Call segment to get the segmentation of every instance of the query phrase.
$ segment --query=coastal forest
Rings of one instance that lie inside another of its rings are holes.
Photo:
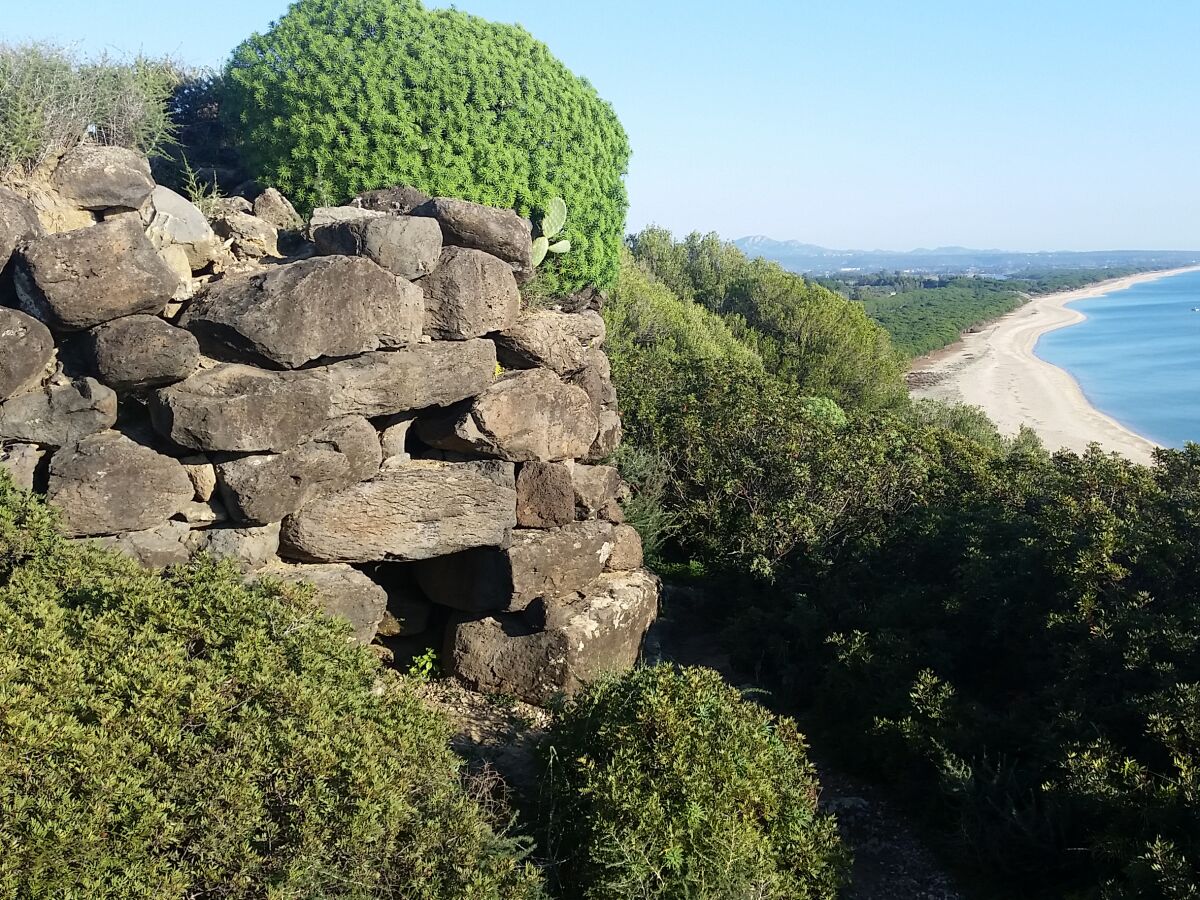
[[[622,516],[639,531],[649,567],[674,587],[669,615],[729,657],[739,678],[665,662],[605,678],[552,705],[531,791],[466,767],[451,747],[449,723],[420,699],[438,673],[436,657],[417,658],[385,676],[375,654],[346,640],[346,628],[317,613],[304,591],[246,579],[209,559],[159,571],[64,536],[56,510],[0,473],[0,897],[341,898],[391,900],[832,898],[846,894],[853,850],[839,835],[811,758],[876,785],[913,817],[970,897],[1189,900],[1200,892],[1200,446],[1158,451],[1148,467],[1094,447],[1081,454],[1045,447],[1031,431],[1003,436],[979,409],[910,399],[903,379],[911,361],[1037,294],[1124,274],[1105,270],[1000,279],[893,274],[809,279],[709,235],[626,229],[629,140],[612,107],[525,30],[406,0],[299,0],[266,32],[246,37],[220,72],[192,71],[166,61],[86,60],[47,46],[0,47],[0,167],[11,181],[84,136],[151,155],[155,173],[203,210],[230,198],[245,179],[282,190],[302,214],[396,185],[503,208],[543,224],[553,198],[566,203],[565,252],[549,255],[521,291],[523,310],[550,310],[598,294],[625,439],[609,460],[630,486]]]

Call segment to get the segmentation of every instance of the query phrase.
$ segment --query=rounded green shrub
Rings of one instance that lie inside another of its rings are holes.
[[[566,896],[598,900],[624,900],[631,897],[707,900],[834,898],[846,863],[832,819],[817,811],[818,784],[803,741],[790,719],[777,719],[727,686],[713,670],[660,665],[594,684],[561,710],[543,752],[550,795],[543,824],[552,838],[550,850],[562,860],[559,876]]]
[[[253,36],[236,49],[226,69],[224,109],[241,135],[243,155],[252,172],[283,190],[303,207],[340,202],[364,190],[407,184],[435,196],[450,196],[516,210],[537,220],[554,196],[566,200],[569,216],[562,236],[571,242],[572,250],[543,264],[538,286],[545,291],[570,291],[593,282],[605,287],[615,279],[627,205],[624,177],[630,152],[627,138],[614,112],[589,83],[571,73],[547,48],[518,26],[497,24],[454,10],[426,10],[418,0],[299,0],[267,33]]]
[[[202,563],[161,574],[143,569],[121,555],[65,541],[43,503],[16,489],[0,471],[0,896],[74,898],[417,898],[421,900],[541,897],[537,874],[521,860],[522,842],[500,836],[462,785],[444,721],[423,707],[408,682],[381,669],[369,652],[349,642],[349,626],[323,616],[305,594],[268,583],[245,584],[233,569]]]

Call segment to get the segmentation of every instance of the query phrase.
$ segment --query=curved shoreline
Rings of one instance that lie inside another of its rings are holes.
[[[1086,315],[1067,306],[1074,301],[1097,298],[1136,285],[1200,269],[1200,265],[1145,273],[1100,282],[1083,288],[1035,297],[1015,311],[962,338],[958,343],[915,361],[910,371],[930,383],[912,387],[912,396],[965,403],[983,408],[1004,434],[1015,434],[1023,423],[1034,430],[1050,450],[1066,447],[1079,453],[1093,442],[1140,462],[1150,462],[1153,450],[1159,445],[1095,408],[1088,400],[1073,375],[1035,355],[1034,349],[1041,335],[1085,321]]]

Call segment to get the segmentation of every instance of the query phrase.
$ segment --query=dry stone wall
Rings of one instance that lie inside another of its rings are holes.
[[[658,581],[643,569],[640,540],[620,515],[626,489],[615,469],[600,463],[620,442],[620,421],[603,346],[605,331],[594,290],[565,299],[555,309],[524,309],[518,284],[532,276],[530,224],[513,213],[399,188],[364,195],[345,207],[318,209],[306,224],[278,191],[220,201],[205,215],[183,197],[153,183],[145,159],[122,149],[85,146],[70,152],[37,191],[0,190],[0,463],[25,487],[42,492],[61,509],[65,527],[75,539],[101,542],[156,567],[180,564],[202,552],[231,561],[249,576],[308,582],[327,611],[350,620],[357,641],[440,648],[442,663],[471,686],[542,702],[608,670],[631,667],[657,611]]]

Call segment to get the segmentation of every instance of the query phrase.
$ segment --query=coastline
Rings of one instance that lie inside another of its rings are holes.
[[[1080,453],[1092,442],[1139,462],[1148,463],[1157,444],[1092,406],[1073,376],[1036,356],[1033,349],[1042,335],[1083,321],[1087,317],[1067,305],[1077,300],[1097,298],[1140,284],[1200,269],[1192,266],[1119,277],[1078,289],[1034,297],[1018,309],[966,335],[953,345],[915,360],[910,370],[916,383],[909,388],[912,396],[969,404],[983,408],[1005,435],[1015,434],[1023,423],[1033,429],[1051,451],[1063,447]]]

